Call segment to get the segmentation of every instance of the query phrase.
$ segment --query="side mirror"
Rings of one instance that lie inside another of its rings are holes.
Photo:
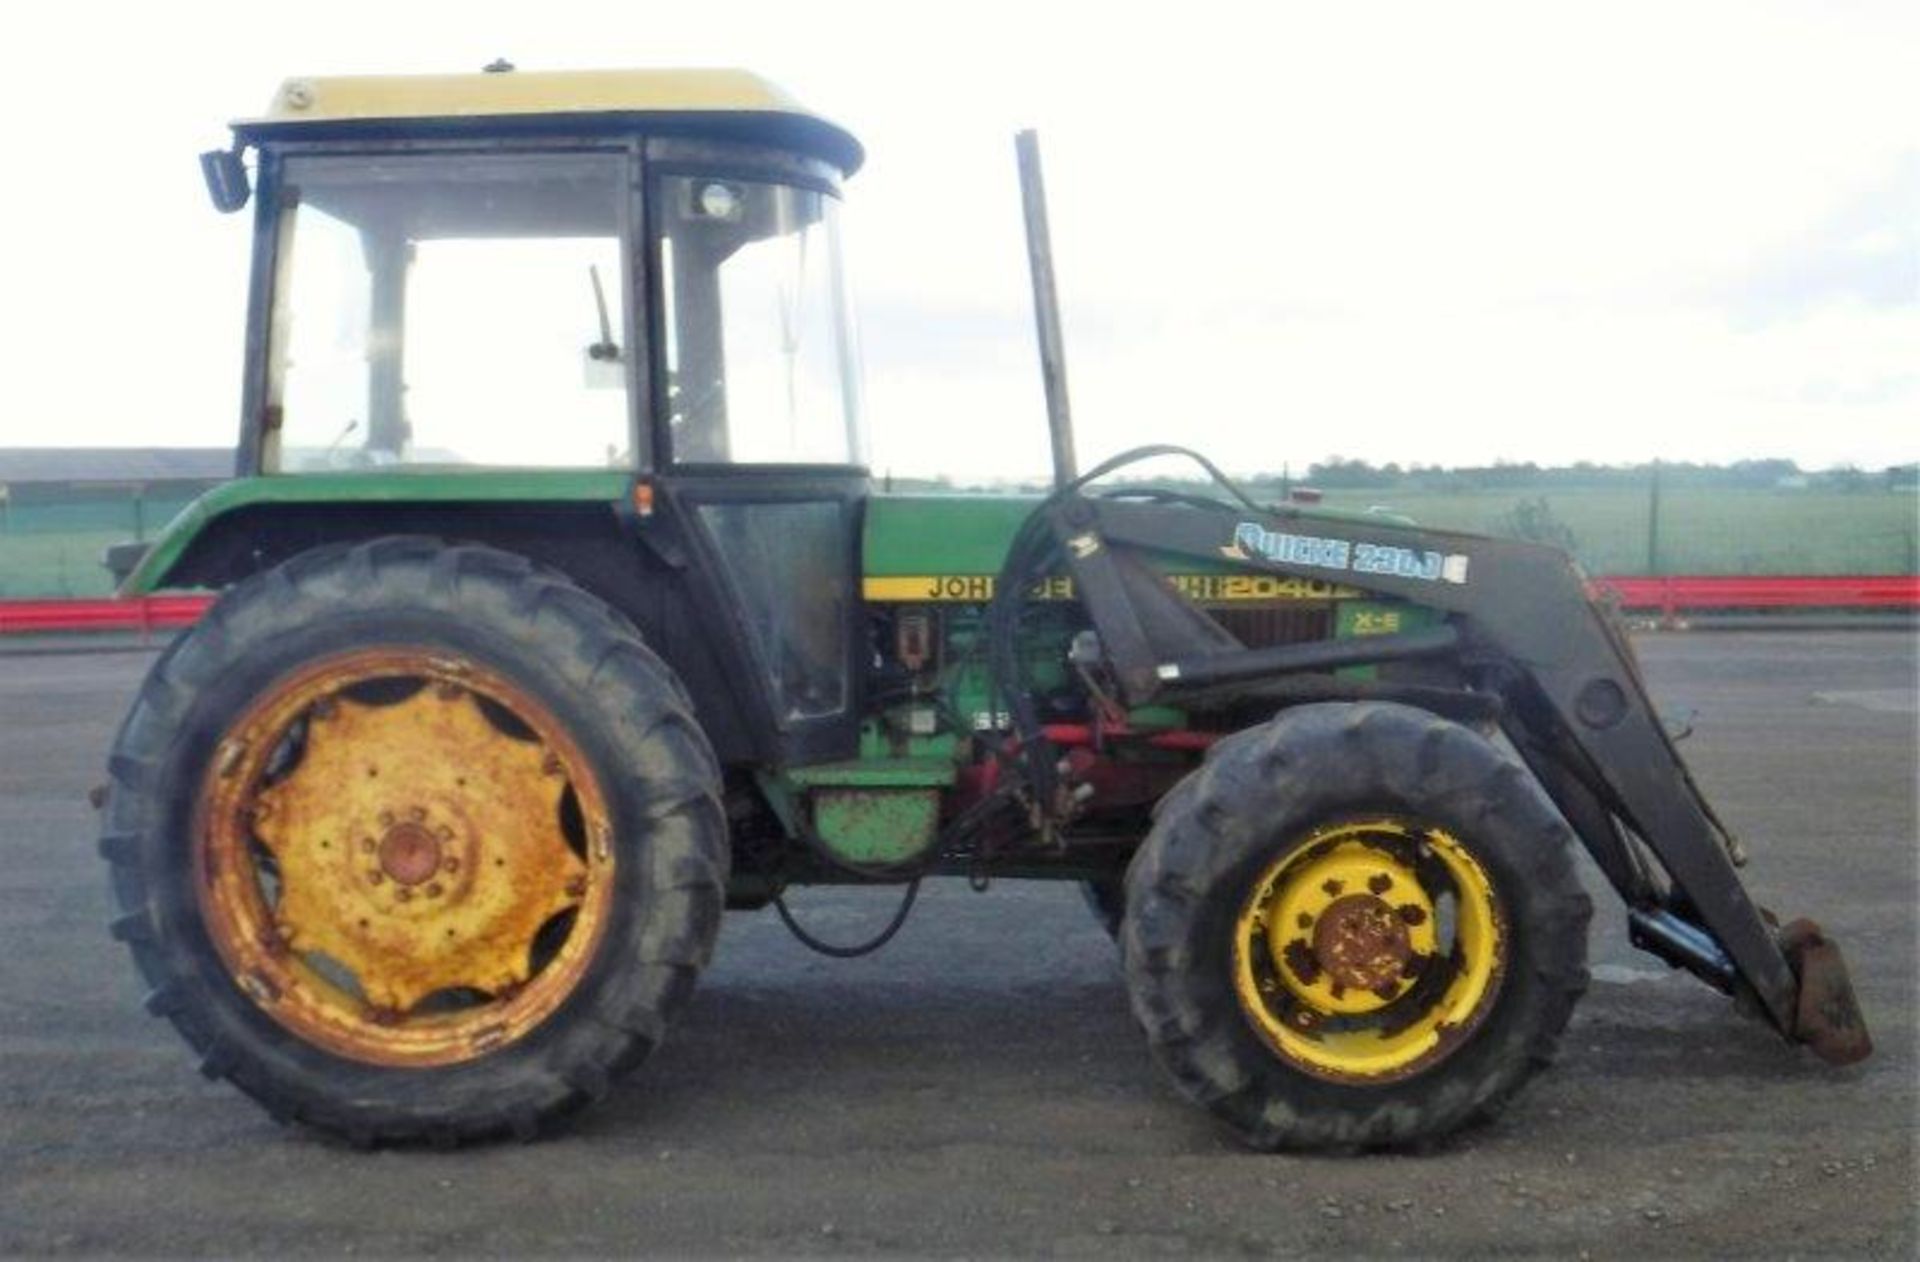
[[[213,150],[200,154],[200,163],[209,194],[215,208],[222,213],[235,213],[247,205],[251,190],[245,168],[238,150]]]

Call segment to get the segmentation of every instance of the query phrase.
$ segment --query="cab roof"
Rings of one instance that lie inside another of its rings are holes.
[[[409,135],[447,130],[522,132],[582,124],[716,135],[802,149],[828,161],[850,176],[865,156],[857,140],[844,129],[809,110],[781,88],[752,73],[735,69],[659,69],[523,72],[504,67],[480,73],[436,75],[308,77],[288,79],[279,87],[265,116],[235,122],[234,131],[245,141],[358,134]]]

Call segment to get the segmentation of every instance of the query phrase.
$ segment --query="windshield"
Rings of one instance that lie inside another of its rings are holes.
[[[681,462],[865,464],[858,383],[858,359],[845,287],[838,224],[838,199],[808,188],[698,175],[663,179],[658,248],[665,311],[663,357],[667,409],[674,455]]]
[[[280,197],[279,247],[270,323],[269,414],[279,422],[264,436],[263,465],[269,473],[383,466],[471,464],[516,467],[626,467],[631,464],[622,250],[626,167],[618,154],[518,154],[290,157]]]

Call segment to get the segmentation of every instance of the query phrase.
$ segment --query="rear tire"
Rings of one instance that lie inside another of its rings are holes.
[[[424,1140],[443,1145],[507,1134],[529,1138],[598,1097],[657,1044],[712,954],[729,862],[716,761],[673,674],[608,607],[561,576],[499,551],[409,537],[306,553],[234,587],[155,663],[112,751],[102,847],[121,914],[112,926],[152,989],[146,1007],[174,1023],[210,1077],[228,1079],[277,1116],[365,1143]],[[394,944],[436,943],[444,923],[447,938],[474,930],[474,944],[440,971],[494,968],[487,984],[417,982],[423,954]],[[514,799],[499,783],[468,786],[462,731],[539,790]],[[394,787],[384,833],[332,802],[331,782],[364,795]],[[388,781],[319,781],[324,747],[333,766],[390,770]],[[366,722],[382,722],[423,740],[371,745]],[[238,924],[272,940],[257,951]]]
[[[1255,1149],[1362,1149],[1430,1141],[1498,1109],[1548,1060],[1586,982],[1586,930],[1592,907],[1573,869],[1570,831],[1529,774],[1481,737],[1456,724],[1405,706],[1370,703],[1304,706],[1217,744],[1205,765],[1168,798],[1129,872],[1122,944],[1132,1006],[1156,1058],[1180,1089]],[[1346,925],[1346,943],[1379,943],[1390,968],[1369,974],[1361,954],[1357,989],[1337,933],[1323,938],[1320,923]],[[1425,951],[1409,951],[1407,926],[1426,925],[1434,908]],[[1451,946],[1440,940],[1447,908],[1452,908]],[[1348,871],[1375,874],[1357,883],[1334,878]]]

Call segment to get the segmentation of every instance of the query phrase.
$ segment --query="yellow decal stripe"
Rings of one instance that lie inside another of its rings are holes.
[[[1357,589],[1321,580],[1250,574],[1221,575],[1171,574],[1166,577],[1184,596],[1202,603],[1313,601],[1354,598],[1363,594]],[[992,599],[995,585],[994,575],[869,576],[863,580],[863,599],[873,602],[944,602],[977,603]],[[1036,585],[1032,595],[1039,600],[1068,600],[1074,597],[1072,581],[1066,577],[1052,577]]]

